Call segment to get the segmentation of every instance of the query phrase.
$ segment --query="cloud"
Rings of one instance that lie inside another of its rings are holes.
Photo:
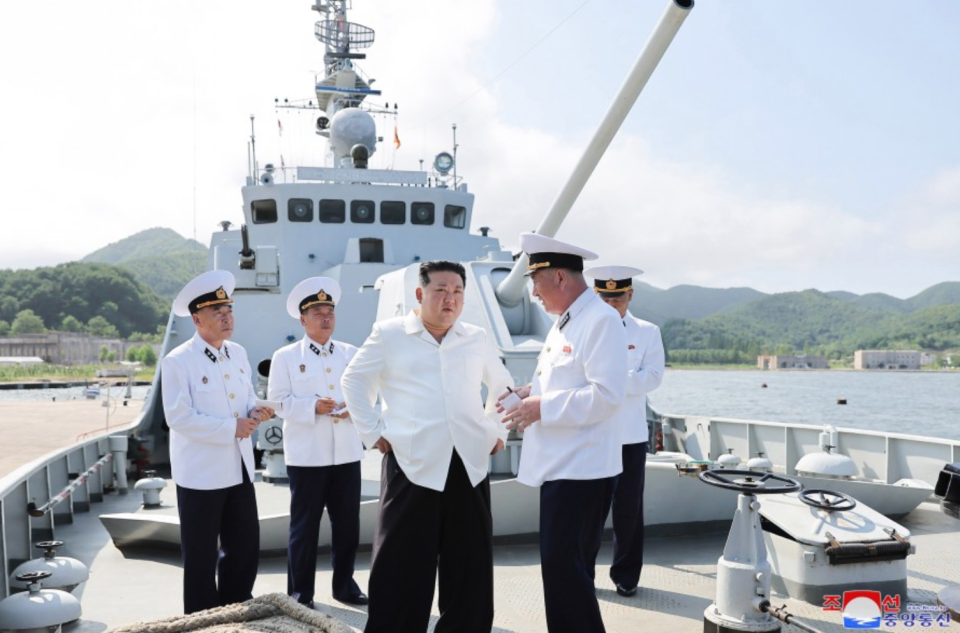
[[[891,224],[895,223],[899,227],[903,242],[910,251],[935,255],[950,255],[955,259],[960,251],[960,164],[936,173],[923,183],[917,193],[909,199],[898,205],[891,218]]]

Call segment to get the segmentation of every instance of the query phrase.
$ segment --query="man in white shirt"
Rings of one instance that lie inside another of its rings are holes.
[[[623,446],[622,450],[623,472],[617,478],[612,499],[614,550],[610,576],[619,595],[630,596],[636,594],[643,563],[643,542],[644,536],[643,501],[646,457],[648,450],[648,431],[646,417],[647,394],[660,386],[664,374],[665,353],[659,328],[654,324],[633,316],[627,311],[633,295],[632,280],[644,272],[640,269],[623,266],[606,266],[587,269],[584,274],[594,278],[594,290],[602,300],[619,312],[627,339],[627,391],[625,401],[615,416],[617,425],[622,433]]]
[[[593,571],[602,538],[607,501],[612,493],[615,478],[621,471],[621,437],[613,419],[626,391],[626,366],[627,347],[623,325],[616,312],[602,302],[584,282],[582,261],[596,259],[597,255],[585,249],[530,232],[520,235],[520,248],[529,255],[529,274],[533,283],[533,295],[540,299],[546,311],[559,317],[546,337],[531,384],[516,391],[524,402],[503,418],[508,428],[524,432],[518,482],[540,487],[540,534],[541,568],[548,630],[552,633],[603,633],[604,628],[595,592]]]
[[[423,633],[427,630],[439,562],[439,617],[435,632],[490,633],[493,617],[493,575],[492,526],[488,470],[489,456],[502,449],[505,432],[495,416],[496,396],[513,383],[495,348],[481,328],[460,322],[466,276],[462,264],[433,260],[420,265],[420,282],[415,294],[421,307],[407,315],[378,322],[341,379],[346,403],[364,443],[384,453],[381,480],[380,507],[369,580],[370,606],[365,633]],[[481,397],[482,384],[488,389],[486,412]],[[382,418],[374,407],[379,396],[382,406]]]
[[[163,358],[161,365],[161,389],[165,418],[170,430],[170,457],[173,478],[176,482],[184,578],[183,598],[185,614],[251,599],[258,568],[259,546],[259,523],[253,482],[255,471],[251,437],[259,423],[272,417],[273,410],[256,407],[249,363],[243,346],[228,342],[234,326],[230,295],[235,287],[235,279],[228,271],[208,271],[188,283],[175,300],[173,309],[176,316],[191,316],[197,333]]]
[[[359,605],[367,604],[367,599],[353,578],[355,559],[359,543],[360,461],[363,456],[363,445],[343,404],[340,377],[358,348],[332,339],[336,324],[335,307],[341,296],[340,284],[328,277],[313,277],[300,282],[287,297],[287,313],[299,320],[305,331],[302,339],[276,351],[271,362],[267,398],[282,403],[279,414],[283,419],[283,446],[291,493],[287,588],[288,594],[299,602],[313,608],[319,530],[324,508],[329,512],[331,526],[332,594],[337,601]]]

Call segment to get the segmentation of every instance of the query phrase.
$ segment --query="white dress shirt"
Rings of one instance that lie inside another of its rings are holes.
[[[371,448],[382,436],[390,442],[399,466],[410,481],[417,485],[439,491],[444,489],[453,450],[460,456],[472,485],[478,485],[488,473],[489,453],[507,433],[496,413],[496,398],[514,382],[482,328],[456,321],[440,343],[428,332],[417,314],[412,312],[406,316],[376,322],[371,334],[350,363],[342,379],[343,392],[356,427],[366,445]],[[485,410],[481,395],[481,382],[487,386],[488,396]],[[375,406],[379,394],[382,406],[382,417]]]
[[[254,480],[254,459],[251,438],[236,439],[236,418],[246,417],[255,406],[255,394],[251,381],[251,372],[246,351],[236,343],[224,342],[219,350],[212,348],[196,333],[192,338],[179,346],[165,356],[161,363],[162,399],[166,421],[170,429],[170,456],[173,480],[185,488],[204,490],[222,489],[242,483],[242,468],[246,467],[250,482]]]
[[[585,480],[614,476],[622,471],[622,439],[613,416],[623,401],[626,390],[627,343],[623,325],[618,313],[587,288],[557,321],[547,335],[531,385],[531,395],[541,396],[541,420],[529,426],[524,432],[518,482],[537,487],[546,481],[562,479]]]
[[[350,417],[343,419],[315,413],[315,404],[320,397],[328,397],[339,403],[344,401],[340,382],[344,370],[357,351],[357,347],[331,339],[325,346],[305,336],[301,340],[277,350],[273,355],[268,386],[268,399],[282,402],[282,411],[276,412],[283,420],[283,435],[284,457],[286,464],[294,466],[328,466],[355,462],[363,458],[363,446]]]
[[[649,441],[646,417],[647,394],[659,387],[663,378],[665,362],[665,355],[660,330],[655,324],[636,318],[628,313],[623,320],[627,343],[627,381],[626,396],[623,404],[614,415],[617,427],[621,430],[622,444],[634,444]]]

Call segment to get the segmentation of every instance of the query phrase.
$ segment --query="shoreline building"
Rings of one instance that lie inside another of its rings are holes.
[[[763,356],[758,356],[757,365],[759,369],[771,370],[788,369],[828,369],[829,367],[826,357],[822,356],[796,355],[765,355]]]
[[[921,366],[922,352],[913,350],[856,350],[854,356],[854,368],[868,370],[880,369],[895,370],[919,370]]]

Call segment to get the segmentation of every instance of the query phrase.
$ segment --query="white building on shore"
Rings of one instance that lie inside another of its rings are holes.
[[[854,356],[854,368],[869,370],[881,369],[896,370],[918,370],[921,366],[922,352],[913,350],[856,350]]]

